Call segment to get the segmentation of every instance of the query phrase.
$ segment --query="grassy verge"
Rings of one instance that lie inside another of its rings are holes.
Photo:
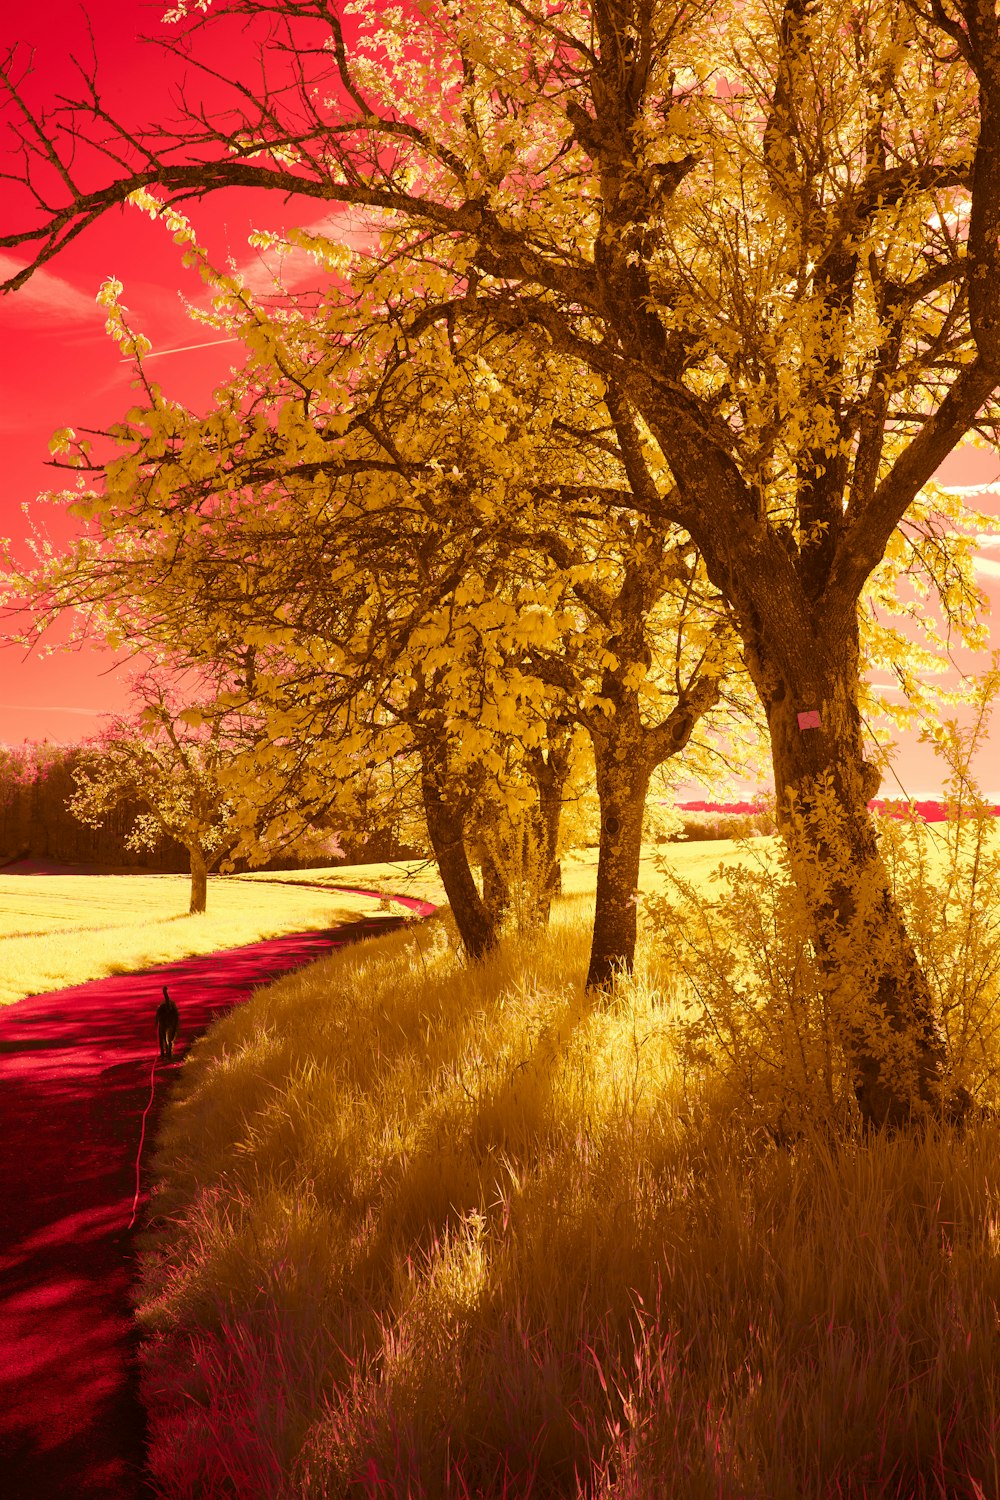
[[[0,875],[0,1006],[24,997],[156,964],[247,944],[289,932],[325,929],[382,912],[379,900],[335,890],[339,886],[412,893],[437,902],[442,896],[422,866],[361,867],[209,879],[208,912],[195,916],[188,915],[189,879],[183,875]],[[332,887],[328,894],[312,885]]]
[[[334,957],[262,991],[211,1031],[185,1064],[159,1140],[155,1218],[145,1244],[139,1314],[153,1467],[164,1496],[543,1497],[799,1500],[803,1498],[1000,1495],[996,1434],[1000,1415],[1000,1150],[995,1131],[779,1150],[736,1129],[676,1068],[670,981],[644,949],[636,977],[602,1010],[584,1000],[588,903],[564,899],[546,936],[516,943],[472,971],[458,962],[443,918]]]

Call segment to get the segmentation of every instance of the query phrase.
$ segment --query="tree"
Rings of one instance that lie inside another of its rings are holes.
[[[108,814],[125,803],[139,808],[125,842],[133,849],[153,848],[164,835],[182,844],[189,854],[191,882],[189,913],[204,913],[207,902],[207,875],[235,848],[239,835],[232,804],[227,800],[219,774],[235,751],[234,727],[220,716],[207,717],[197,706],[181,706],[176,695],[148,673],[135,686],[144,708],[133,720],[117,715],[75,769],[76,791],[69,805],[74,815],[87,825],[100,828]]]
[[[151,394],[112,434],[123,455],[102,465],[81,451],[82,467],[102,475],[103,493],[75,495],[74,506],[96,522],[95,538],[64,565],[46,563],[29,585],[44,609],[102,605],[104,622],[129,620],[129,638],[185,639],[196,660],[220,661],[227,641],[253,644],[253,692],[271,703],[271,741],[315,742],[317,702],[326,743],[351,746],[363,720],[375,745],[394,722],[405,727],[422,763],[421,784],[428,830],[466,951],[475,958],[494,947],[510,896],[501,877],[515,850],[534,846],[549,870],[532,902],[542,914],[551,895],[560,792],[569,769],[562,732],[567,719],[584,725],[594,744],[602,809],[596,913],[588,985],[599,989],[633,963],[641,833],[646,792],[653,767],[681,753],[737,668],[732,635],[686,537],[630,513],[642,495],[654,507],[658,496],[634,427],[624,413],[600,432],[582,400],[552,402],[545,361],[525,373],[509,340],[493,340],[486,352],[434,330],[394,373],[357,331],[348,339],[350,419],[333,458],[313,456],[316,417],[341,396],[331,368],[340,330],[286,311],[276,332],[284,346],[278,365],[218,389],[213,411],[200,422]],[[558,532],[572,499],[578,531],[572,546]],[[477,892],[469,861],[474,847],[490,889]]]
[[[632,971],[636,940],[639,873],[644,814],[652,772],[685,751],[702,722],[716,731],[714,753],[719,759],[717,704],[734,704],[742,668],[728,622],[688,537],[628,513],[578,525],[572,543],[559,533],[539,528],[536,545],[577,605],[586,625],[574,641],[531,650],[531,666],[541,679],[563,690],[566,715],[585,727],[592,743],[601,816],[595,918],[587,982],[589,988],[605,988],[619,970]],[[656,496],[634,432],[620,416],[614,428],[634,494]],[[738,707],[748,724],[751,715],[745,700]],[[689,757],[685,773],[698,774]]]
[[[31,853],[31,807],[34,785],[39,773],[38,756],[35,747],[1,745],[0,750],[0,862],[7,865]]]
[[[541,742],[518,746],[523,772],[520,785],[528,790],[516,805],[487,806],[478,816],[479,851],[484,906],[495,911],[501,929],[513,910],[520,931],[548,924],[553,899],[562,892],[560,851],[564,805],[578,761],[577,733],[571,717],[562,705],[553,707]]]
[[[515,330],[525,349],[555,351],[611,391],[640,426],[671,484],[661,487],[656,516],[689,532],[732,616],[769,727],[780,825],[813,914],[816,956],[830,986],[850,969],[860,1000],[851,1046],[861,1113],[868,1122],[896,1124],[945,1105],[944,1049],[929,990],[891,891],[867,808],[879,777],[865,755],[859,706],[861,592],[940,463],[970,431],[993,432],[1000,351],[1000,21],[986,0],[867,0],[857,3],[677,7],[654,0],[614,0],[536,9],[520,0],[386,9],[351,39],[330,0],[274,0],[303,68],[293,107],[287,94],[235,87],[233,116],[192,112],[188,131],[168,137],[122,131],[115,143],[92,98],[54,124],[24,108],[23,141],[36,175],[37,222],[0,237],[0,246],[34,246],[37,266],[106,209],[155,184],[172,201],[244,186],[382,213],[384,272],[395,284],[389,340],[413,341],[432,323]],[[88,121],[120,169],[91,188],[67,164],[74,145],[85,167]],[[266,8],[239,0],[187,24],[190,34]],[[841,826],[834,850],[817,811],[822,800]],[[324,51],[311,44],[320,25],[330,38]],[[12,98],[26,97],[8,68]]]

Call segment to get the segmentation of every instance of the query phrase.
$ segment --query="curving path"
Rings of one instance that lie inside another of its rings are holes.
[[[165,982],[182,1010],[175,1059],[221,1012],[248,998],[253,989],[357,939],[395,929],[406,919],[389,916],[355,922],[327,931],[293,935],[32,997],[0,1010],[0,1491],[7,1500],[138,1500],[153,1493],[144,1476],[145,1419],[135,1384],[135,1333],[129,1291],[137,1275],[129,1229],[135,1191],[135,1160],[156,1050],[153,1014]],[[145,1130],[148,1143],[172,1068],[165,1064],[157,1069],[155,1099]],[[414,898],[395,899],[424,915],[435,907]],[[140,1217],[148,1185],[143,1172]]]

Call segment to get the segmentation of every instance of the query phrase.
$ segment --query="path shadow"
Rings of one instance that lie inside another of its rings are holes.
[[[148,1147],[171,1078],[188,1047],[212,1021],[260,987],[351,942],[395,929],[403,918],[367,918],[322,932],[298,934],[28,998],[0,1011],[0,1494],[18,1500],[144,1500],[153,1493],[144,1476],[146,1429],[135,1376],[137,1335],[130,1294],[137,1272],[131,1218],[145,1206],[148,1182],[140,1159],[137,1197],[136,1165],[143,1115],[154,1089],[144,1135]],[[165,983],[180,1007],[182,1017],[173,1064],[158,1062],[154,1012]]]

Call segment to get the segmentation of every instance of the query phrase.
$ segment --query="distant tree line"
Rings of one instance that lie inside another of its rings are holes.
[[[94,864],[180,873],[188,869],[189,855],[181,843],[164,835],[148,848],[131,848],[126,840],[143,808],[125,799],[107,813],[98,827],[86,826],[68,807],[76,789],[76,772],[93,754],[92,746],[55,744],[45,741],[13,747],[0,744],[0,865],[28,857],[70,864]],[[350,864],[418,856],[423,851],[402,841],[399,830],[384,818],[379,826],[337,832],[344,852],[342,858],[306,859],[274,858],[264,868],[288,868],[317,864]]]
[[[746,837],[755,834],[767,836],[778,831],[773,809],[768,804],[748,802],[722,803],[700,800],[678,804],[675,810],[678,823],[675,831],[670,834],[670,841],[708,841]],[[928,823],[940,822],[957,813],[954,805],[935,799],[911,800],[878,798],[868,802],[869,811],[880,817],[890,817],[898,820],[914,815]],[[994,808],[994,816],[1000,816],[1000,808]],[[975,816],[969,808],[966,815]]]

